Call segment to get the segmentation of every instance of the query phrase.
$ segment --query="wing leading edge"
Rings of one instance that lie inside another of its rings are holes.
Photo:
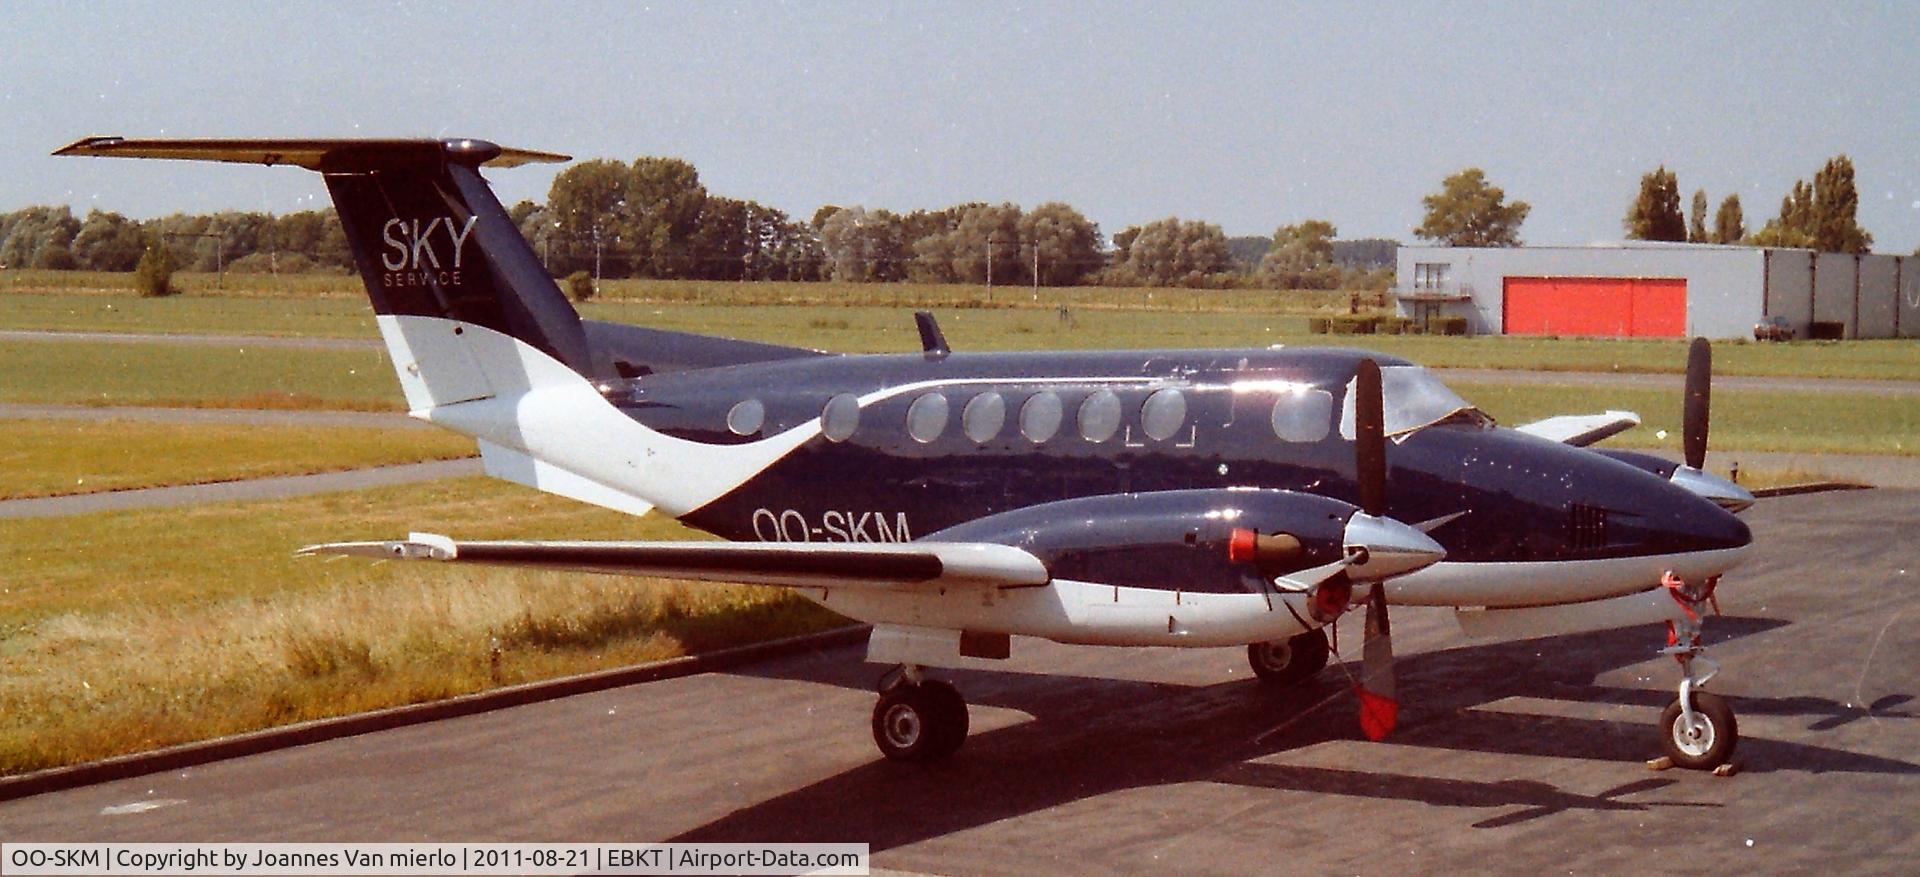
[[[330,543],[300,548],[299,556],[326,554],[559,569],[584,572],[810,588],[853,587],[888,589],[915,589],[945,587],[1006,588],[1041,586],[1052,580],[1041,560],[1021,549],[990,543],[745,543],[711,542],[458,541],[437,534],[413,533],[406,540]]]

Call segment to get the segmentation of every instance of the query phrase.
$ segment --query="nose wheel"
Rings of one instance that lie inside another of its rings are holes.
[[[925,678],[916,666],[906,665],[884,680],[872,717],[872,730],[875,741],[883,755],[890,760],[928,762],[944,759],[955,753],[964,742],[969,730],[969,715],[966,701],[953,685],[941,680]]]
[[[1669,623],[1668,646],[1661,652],[1673,656],[1680,665],[1682,676],[1678,686],[1678,699],[1664,710],[1659,723],[1662,749],[1673,766],[1699,770],[1716,770],[1729,763],[1739,740],[1736,716],[1725,699],[1700,690],[1719,670],[1718,665],[1703,656],[1706,649],[1701,640],[1702,618],[1698,610],[1701,604],[1714,604],[1713,593],[1718,578],[1709,579],[1698,585],[1689,585],[1670,572],[1661,581],[1684,611],[1684,618]]]

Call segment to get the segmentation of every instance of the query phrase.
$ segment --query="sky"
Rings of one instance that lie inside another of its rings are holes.
[[[1837,153],[1852,156],[1861,196],[1859,218],[1881,252],[1912,253],[1920,241],[1920,14],[1913,3],[1388,3],[652,3],[44,3],[10,0],[0,6],[0,211],[58,202],[141,217],[230,209],[281,212],[326,206],[320,178],[292,169],[48,157],[80,136],[461,136],[591,158],[679,157],[694,163],[709,191],[809,216],[823,203],[914,210],[971,201],[1069,202],[1111,233],[1170,215],[1219,223],[1229,235],[1262,234],[1311,217],[1333,221],[1344,238],[1385,237],[1411,242],[1424,196],[1467,165],[1534,207],[1520,234],[1528,244],[1575,245],[1616,239],[1641,175],[1662,164],[1677,173],[1684,199],[1704,187],[1712,205],[1737,192],[1752,228],[1775,215],[1782,195]],[[503,202],[544,198],[556,166],[489,171]]]

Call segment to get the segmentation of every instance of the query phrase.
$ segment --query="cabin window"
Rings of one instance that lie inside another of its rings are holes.
[[[726,422],[728,429],[736,435],[747,436],[758,433],[764,425],[765,415],[764,405],[758,399],[747,399],[738,403],[727,413]]]
[[[936,392],[922,395],[913,402],[907,413],[907,429],[910,436],[915,440],[923,444],[930,443],[937,439],[944,430],[949,417],[949,404],[944,395]]]
[[[1179,390],[1169,388],[1154,392],[1143,402],[1141,414],[1143,431],[1153,440],[1163,441],[1177,434],[1185,424],[1187,413],[1187,404],[1183,394]]]
[[[1275,403],[1272,414],[1272,428],[1277,437],[1284,441],[1302,443],[1319,441],[1325,438],[1330,430],[1333,404],[1331,394],[1324,390],[1303,386],[1280,393]]]
[[[842,393],[833,397],[827,402],[822,415],[822,430],[825,437],[834,442],[842,442],[851,437],[857,428],[860,416],[860,408],[858,400],[854,395]]]
[[[1088,396],[1079,408],[1078,423],[1080,435],[1089,442],[1102,443],[1113,437],[1119,429],[1122,412],[1122,408],[1119,398],[1110,390],[1103,388]]]
[[[991,440],[1001,431],[1006,419],[1006,403],[999,393],[988,392],[978,395],[968,402],[962,413],[963,428],[967,436],[976,443],[983,444]]]
[[[1057,434],[1063,419],[1063,405],[1059,396],[1052,392],[1041,392],[1032,396],[1023,404],[1020,414],[1020,428],[1023,435],[1035,444],[1047,442]]]

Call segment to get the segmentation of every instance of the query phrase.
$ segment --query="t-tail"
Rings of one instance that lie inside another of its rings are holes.
[[[478,140],[165,140],[90,136],[54,153],[300,166],[324,175],[412,415],[477,438],[490,474],[588,502],[641,514],[657,506],[678,516],[728,491],[808,438],[805,429],[724,449],[676,439],[648,429],[609,403],[598,389],[602,382],[646,374],[820,355],[815,351],[581,320],[480,174],[479,168],[568,161],[566,155],[509,148]]]

